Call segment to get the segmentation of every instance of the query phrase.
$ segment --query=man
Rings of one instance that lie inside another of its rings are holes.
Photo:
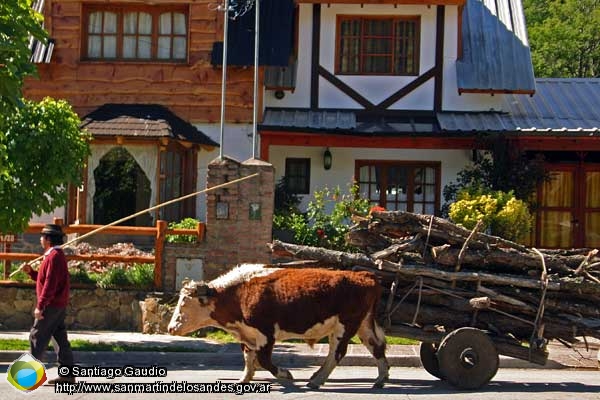
[[[73,356],[65,324],[66,309],[69,299],[70,282],[66,258],[60,246],[63,242],[64,234],[60,225],[48,224],[42,230],[40,240],[41,245],[45,251],[43,260],[38,271],[33,270],[27,263],[23,264],[21,269],[30,276],[32,280],[36,281],[36,289],[37,303],[34,312],[34,322],[30,332],[30,350],[32,355],[40,361],[51,339],[54,338],[54,347],[57,354],[59,366],[73,366]],[[74,377],[64,377],[60,377],[48,381],[49,385],[59,382],[75,382]]]

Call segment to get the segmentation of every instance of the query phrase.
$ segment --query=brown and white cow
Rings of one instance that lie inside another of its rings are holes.
[[[312,345],[323,337],[329,337],[329,353],[323,365],[311,376],[308,386],[315,389],[321,386],[346,353],[349,341],[356,333],[377,361],[378,375],[373,387],[382,387],[387,379],[389,366],[385,354],[385,335],[374,319],[381,289],[374,274],[367,272],[335,271],[317,268],[309,269],[287,269],[269,268],[255,264],[245,264],[208,283],[191,281],[185,284],[180,293],[179,301],[168,327],[169,334],[184,335],[205,326],[212,326],[224,329],[240,340],[244,353],[245,368],[241,382],[248,382],[254,377],[256,362],[279,379],[292,379],[291,372],[273,365],[271,357],[275,341],[297,338],[303,339]]]

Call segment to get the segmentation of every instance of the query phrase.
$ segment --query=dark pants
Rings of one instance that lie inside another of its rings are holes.
[[[73,356],[71,347],[67,336],[67,332],[65,324],[66,308],[47,307],[43,313],[43,320],[35,319],[29,335],[31,355],[42,362],[42,357],[51,339],[54,338],[54,345],[58,360],[59,365],[65,365],[69,366],[73,365]]]

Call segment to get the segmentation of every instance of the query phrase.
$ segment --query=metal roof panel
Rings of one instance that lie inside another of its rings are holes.
[[[522,92],[531,93],[535,92],[535,83],[522,4],[520,0],[467,0],[462,15],[462,33],[463,53],[461,59],[457,60],[457,79],[459,91],[465,92],[472,91]]]

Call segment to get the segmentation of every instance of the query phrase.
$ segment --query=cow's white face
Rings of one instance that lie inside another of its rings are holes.
[[[214,322],[210,316],[214,309],[214,298],[208,295],[206,283],[198,282],[191,281],[181,289],[178,303],[168,326],[168,334],[181,336],[210,325]]]

